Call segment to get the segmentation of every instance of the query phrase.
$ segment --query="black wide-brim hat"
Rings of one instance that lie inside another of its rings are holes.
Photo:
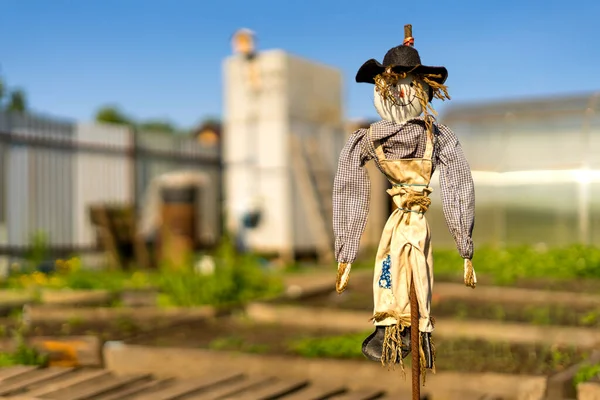
[[[389,50],[384,57],[383,63],[379,63],[376,59],[371,59],[365,62],[359,69],[356,75],[356,82],[361,83],[375,83],[374,78],[379,74],[383,72],[390,66],[392,71],[397,73],[406,72],[411,72],[417,74],[428,74],[439,75],[439,77],[428,78],[441,84],[445,82],[448,76],[448,72],[445,67],[437,66],[426,66],[421,64],[421,60],[418,51],[413,47],[409,45],[400,45]]]

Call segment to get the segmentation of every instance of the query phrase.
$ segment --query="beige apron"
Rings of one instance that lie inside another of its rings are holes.
[[[420,332],[433,332],[433,325],[430,318],[430,308],[433,280],[433,264],[429,225],[424,214],[431,202],[428,196],[432,191],[429,185],[432,173],[432,157],[433,149],[432,134],[427,130],[426,148],[422,158],[387,160],[379,141],[373,141],[380,168],[392,185],[391,189],[387,190],[397,207],[390,216],[384,228],[377,252],[374,274],[373,290],[374,296],[374,324],[381,326],[396,326],[401,330],[410,324],[410,305],[409,296],[411,279],[414,279],[416,295],[418,300],[420,317],[419,328]]]

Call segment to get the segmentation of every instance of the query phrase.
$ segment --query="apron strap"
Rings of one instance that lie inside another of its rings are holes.
[[[385,153],[384,155],[383,149],[379,140],[373,140],[372,137],[372,127],[369,127],[369,131],[368,135],[370,140],[372,141],[378,160],[381,161],[386,160]]]
[[[423,159],[430,160],[432,159],[433,149],[433,132],[430,132],[427,128],[425,129],[426,133],[426,147],[424,152]],[[432,128],[433,126],[433,121],[432,123]]]

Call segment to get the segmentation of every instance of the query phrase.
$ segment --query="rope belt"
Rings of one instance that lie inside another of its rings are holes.
[[[428,196],[433,190],[425,184],[402,184],[393,184],[393,188],[387,191],[394,200],[399,210],[406,213],[411,213],[424,214],[428,209],[431,204],[431,200]],[[418,186],[423,187],[422,191],[418,191],[410,188],[412,186]],[[406,224],[410,223],[410,214],[407,215]],[[419,209],[414,210],[415,206]]]

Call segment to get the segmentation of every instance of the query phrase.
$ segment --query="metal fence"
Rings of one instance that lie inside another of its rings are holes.
[[[96,235],[89,217],[89,207],[94,204],[109,203],[134,205],[139,212],[147,188],[153,179],[164,173],[186,170],[202,171],[211,181],[202,194],[201,208],[203,237],[219,238],[221,229],[221,169],[219,146],[205,147],[189,136],[179,136],[149,132],[136,132],[126,127],[95,124],[83,124],[26,114],[0,113],[0,255],[22,256],[32,249],[36,234],[43,233],[50,250],[57,254],[97,250]]]

